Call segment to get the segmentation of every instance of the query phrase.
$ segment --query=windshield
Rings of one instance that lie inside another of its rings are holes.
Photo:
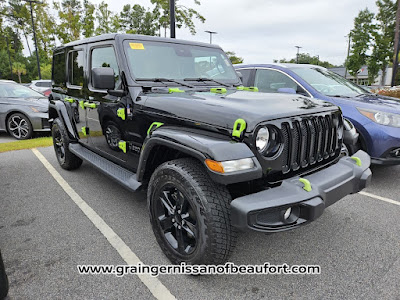
[[[44,97],[43,95],[29,88],[16,83],[0,83],[0,97],[11,98],[35,98]]]
[[[125,41],[124,46],[126,55],[132,75],[137,79],[149,79],[160,78],[180,80],[188,79],[203,78],[218,80],[227,83],[238,83],[239,79],[229,60],[226,55],[221,49],[204,47],[192,45],[179,44],[149,41]]]
[[[339,97],[340,96],[349,97],[353,97],[362,94],[366,94],[370,93],[360,87],[354,84],[348,80],[333,72],[320,68],[292,68],[291,70],[297,74],[319,92],[327,96]]]

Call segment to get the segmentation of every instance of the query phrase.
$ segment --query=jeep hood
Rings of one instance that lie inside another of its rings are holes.
[[[226,94],[217,94],[206,92],[189,92],[182,93],[160,94],[155,93],[146,94],[143,109],[151,113],[162,115],[164,117],[169,117],[187,120],[210,125],[231,129],[237,119],[241,118],[245,120],[247,124],[246,132],[251,132],[259,123],[276,119],[294,116],[317,113],[325,111],[337,111],[338,107],[330,103],[315,99],[303,96],[274,93],[264,93],[241,91],[230,91]]]

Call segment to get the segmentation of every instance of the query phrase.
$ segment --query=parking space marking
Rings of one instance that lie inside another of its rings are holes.
[[[362,191],[360,191],[359,194],[363,195],[383,201],[396,205],[400,206],[400,202],[398,201],[393,200],[385,197],[383,197],[366,192]]]
[[[38,150],[34,148],[32,151],[45,167],[56,181],[87,217],[117,251],[119,254],[128,265],[136,265],[139,263],[143,264],[137,256],[113,230],[73,189],[62,177],[57,171]],[[145,274],[138,274],[139,279],[143,282],[156,299],[169,300],[176,299],[172,294],[162,283],[158,278]]]

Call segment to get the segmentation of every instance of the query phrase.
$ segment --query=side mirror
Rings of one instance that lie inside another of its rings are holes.
[[[243,76],[241,72],[237,71],[236,72],[242,83],[243,83]]]
[[[285,93],[292,94],[296,94],[296,90],[292,88],[280,88],[276,91],[279,93]]]
[[[114,72],[113,68],[107,67],[103,67],[99,68],[93,68],[91,71],[92,84],[95,89],[107,90],[111,90],[115,88],[115,81]]]

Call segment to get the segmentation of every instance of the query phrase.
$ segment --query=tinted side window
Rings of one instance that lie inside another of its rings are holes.
[[[84,62],[83,51],[79,50],[80,51],[73,51],[69,53],[68,60],[68,80],[69,84],[76,86],[83,86],[84,74],[83,65],[84,67]]]
[[[113,47],[109,46],[109,47],[94,48],[92,51],[91,60],[91,68],[108,67],[109,67],[113,68],[116,84],[117,87],[119,84],[119,70],[115,53]]]
[[[260,92],[270,93],[274,93],[278,92],[278,89],[283,88],[293,88],[297,93],[304,90],[298,86],[296,82],[286,75],[278,71],[265,69],[266,70],[260,69],[262,70],[257,70],[255,78],[255,86],[258,87]]]
[[[242,84],[245,86],[249,86],[249,81],[252,69],[238,69],[237,71],[241,73],[243,76],[242,80]]]
[[[64,86],[65,84],[66,65],[65,58],[65,52],[54,54],[53,59],[52,78],[54,85],[59,86]]]

